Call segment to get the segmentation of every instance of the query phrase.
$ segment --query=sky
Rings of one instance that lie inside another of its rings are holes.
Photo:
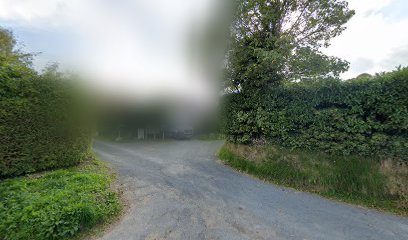
[[[36,58],[34,64],[37,69],[41,69],[49,62],[59,62],[64,69],[74,69],[82,73],[89,82],[94,81],[93,86],[108,93],[114,93],[118,96],[136,96],[144,98],[168,95],[179,96],[192,101],[205,101],[211,98],[210,94],[216,94],[214,81],[206,81],[214,76],[209,76],[197,61],[198,57],[194,56],[194,52],[187,48],[195,48],[189,41],[188,34],[204,32],[213,13],[215,13],[216,0],[197,0],[193,1],[179,0],[113,0],[0,0],[0,26],[11,29],[14,33],[19,42],[19,46],[29,52],[40,53]]]
[[[49,62],[57,61],[67,68],[83,68],[95,80],[95,84],[106,89],[115,88],[117,92],[123,91],[123,94],[143,95],[154,91],[158,94],[170,93],[175,94],[189,94],[196,98],[206,99],[215,84],[209,84],[208,78],[214,77],[207,74],[206,69],[200,68],[200,62],[194,56],[188,55],[188,35],[192,30],[196,33],[204,33],[218,7],[217,0],[121,0],[114,1],[102,0],[0,0],[0,26],[12,29],[18,40],[20,47],[29,52],[41,53],[36,57],[35,66],[39,70]],[[342,75],[342,79],[348,79],[363,73],[373,74],[377,72],[394,70],[397,65],[408,66],[408,0],[349,0],[350,7],[356,11],[356,15],[347,23],[347,29],[338,37],[332,40],[332,46],[321,50],[329,55],[340,57],[350,62],[350,70]]]
[[[345,79],[353,78],[362,73],[366,73],[373,74],[379,72],[394,70],[398,65],[408,66],[408,0],[350,0],[349,3],[350,8],[355,10],[356,14],[347,24],[347,29],[338,37],[332,40],[332,45],[327,49],[323,49],[326,54],[340,57],[350,62],[350,68],[348,72],[344,73],[341,77]]]

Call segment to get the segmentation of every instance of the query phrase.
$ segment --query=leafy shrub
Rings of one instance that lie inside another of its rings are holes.
[[[94,161],[87,165],[66,170],[59,170],[48,172],[41,176],[28,176],[4,180],[0,182],[0,239],[64,239],[75,235],[80,231],[88,228],[102,221],[107,220],[120,211],[121,207],[117,195],[109,190],[111,179],[103,166],[100,162]]]
[[[225,98],[224,109],[225,122],[223,127],[229,141],[241,143],[250,143],[256,140],[263,139],[290,148],[300,148],[344,155],[352,155],[390,157],[397,157],[408,160],[408,67],[397,71],[368,78],[345,81],[331,80],[289,84],[250,94],[244,92],[228,94]]]

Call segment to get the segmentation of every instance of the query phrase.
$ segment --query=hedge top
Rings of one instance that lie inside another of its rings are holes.
[[[398,157],[408,159],[408,67],[389,73],[347,81],[333,80],[326,80],[298,83],[292,83],[250,94],[242,93],[227,94],[225,101],[226,120],[225,129],[229,140],[234,142],[249,143],[257,139],[269,140],[291,148],[304,148],[312,150],[319,150],[330,153],[350,155],[354,154],[366,156]]]

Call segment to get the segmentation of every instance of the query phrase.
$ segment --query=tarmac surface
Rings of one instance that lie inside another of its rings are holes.
[[[305,193],[263,182],[240,173],[219,163],[216,158],[216,153],[223,143],[222,141],[206,141],[192,140],[182,141],[131,143],[117,143],[97,141],[94,148],[101,159],[110,163],[118,173],[118,180],[130,207],[121,220],[110,228],[101,239],[108,240],[147,239],[229,239],[233,240],[246,239],[285,239],[318,240],[357,239],[384,240],[393,239],[408,240],[408,218],[401,217],[328,200],[312,194]]]

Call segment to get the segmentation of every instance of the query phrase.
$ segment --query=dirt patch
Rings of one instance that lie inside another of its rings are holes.
[[[408,208],[408,163],[400,160],[391,159],[387,159],[382,161],[380,169],[383,174],[387,177],[387,189],[390,195],[399,196],[403,199],[400,203],[400,207]]]
[[[227,148],[232,151],[232,152],[238,156],[242,157],[249,161],[255,162],[256,163],[260,163],[264,162],[268,155],[268,154],[262,147],[258,146],[239,145],[231,144],[226,144]]]

